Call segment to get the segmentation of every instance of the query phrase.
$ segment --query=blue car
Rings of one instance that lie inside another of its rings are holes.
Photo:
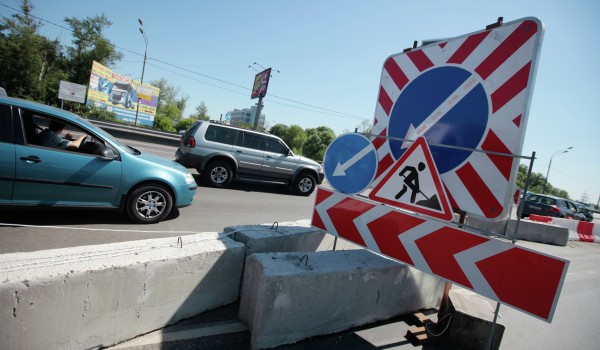
[[[191,205],[197,189],[197,185],[191,173],[184,167],[170,160],[150,154],[143,154],[134,148],[122,144],[106,132],[77,115],[52,107],[24,100],[0,96],[0,206],[73,207],[100,208],[118,208],[137,223],[156,223],[168,216],[172,209]]]

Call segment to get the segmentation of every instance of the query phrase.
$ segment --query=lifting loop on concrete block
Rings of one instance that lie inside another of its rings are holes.
[[[305,266],[307,266],[309,257],[307,256],[309,255],[305,255],[300,259],[301,263],[304,259],[305,257],[306,259]]]
[[[278,223],[276,220],[272,225],[270,229],[273,229],[274,226],[276,231],[277,229],[278,231]]]
[[[182,238],[180,237],[178,237],[178,239],[177,243],[180,244],[180,249],[182,249],[183,243]]]

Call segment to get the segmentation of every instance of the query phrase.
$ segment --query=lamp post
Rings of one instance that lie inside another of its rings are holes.
[[[143,85],[144,74],[146,61],[148,40],[143,27],[143,23],[142,19],[138,18],[139,26],[140,24],[139,30],[142,35],[144,39],[145,45],[145,51],[143,64],[143,68],[142,72],[140,85]],[[137,105],[134,126],[138,126],[138,116],[139,110],[140,98],[136,92],[137,100]],[[139,87],[138,90],[139,92]]]
[[[559,154],[566,153],[571,149],[574,147],[568,147],[568,148],[558,151],[552,154],[550,160],[546,176],[544,184],[542,193],[545,194],[546,192],[547,182],[551,166],[553,157]]]

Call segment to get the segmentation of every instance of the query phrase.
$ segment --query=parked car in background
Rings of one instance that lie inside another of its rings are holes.
[[[574,203],[576,204],[580,212],[584,215],[585,219],[585,221],[589,222],[593,221],[593,213],[591,209],[584,203],[578,202]]]
[[[202,176],[203,181],[207,184],[214,187],[225,187],[231,180],[253,181],[286,184],[298,195],[309,196],[324,179],[323,167],[314,160],[294,154],[290,148],[279,137],[266,133],[234,127],[211,121],[196,121],[182,136],[180,143],[175,156],[177,162],[188,168],[195,168]]]
[[[579,213],[576,205],[572,202],[564,198],[547,195],[536,194],[532,194],[526,197],[523,207],[522,217],[527,217],[532,214],[546,216],[562,218],[567,218],[579,220],[583,220],[583,216]]]
[[[154,223],[165,219],[173,208],[191,205],[196,191],[197,185],[192,175],[187,169],[171,160],[150,154],[143,154],[134,148],[123,145],[106,132],[80,117],[60,109],[24,100],[0,96],[0,206],[118,208],[137,223]],[[64,131],[76,138],[77,142],[56,138],[61,143],[49,145],[41,135],[47,135],[51,125],[64,125]]]

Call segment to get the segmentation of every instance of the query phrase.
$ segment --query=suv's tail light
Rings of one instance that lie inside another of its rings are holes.
[[[555,206],[557,205],[551,205],[549,209],[550,212],[556,213],[560,213],[560,209],[557,207]]]
[[[196,144],[195,137],[190,135],[187,139],[185,143],[185,146],[192,148],[195,148]]]

